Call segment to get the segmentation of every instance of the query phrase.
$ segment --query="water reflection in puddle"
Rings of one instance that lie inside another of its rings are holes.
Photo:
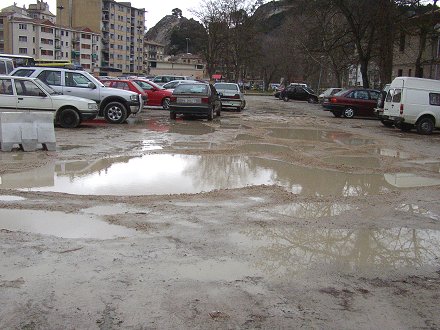
[[[137,231],[120,226],[110,224],[95,217],[88,215],[69,214],[61,212],[51,212],[32,210],[0,209],[0,228],[12,231],[20,231],[55,236],[63,238],[70,238],[74,239],[79,238],[110,239],[120,237],[131,237],[137,235]]]
[[[105,215],[126,214],[146,214],[151,212],[151,210],[147,208],[135,207],[129,206],[125,204],[119,203],[120,204],[105,205],[101,205],[88,208],[80,210],[82,213],[98,215]]]
[[[350,166],[364,168],[376,168],[380,167],[380,163],[378,158],[372,157],[349,156],[333,156],[329,157],[323,158],[324,161],[332,164],[339,165]]]
[[[410,158],[410,154],[408,152],[404,152],[394,149],[380,148],[382,149],[376,149],[376,153],[377,153],[382,156],[391,157],[402,159],[408,159]]]
[[[26,198],[21,197],[19,196],[3,195],[1,196],[0,197],[0,201],[6,202],[15,201],[22,201],[26,199]]]
[[[235,140],[240,141],[246,141],[250,140],[251,141],[260,140],[263,138],[248,134],[238,134],[235,139]]]
[[[397,207],[396,206],[396,210],[420,215],[434,220],[440,220],[440,215],[437,214],[429,210],[422,208],[415,204],[402,204]]]
[[[272,144],[243,144],[245,145],[238,146],[237,149],[243,152],[249,153],[253,153],[253,152],[257,153],[270,154],[275,154],[292,153],[292,151],[289,147],[280,145]]]
[[[311,219],[326,217],[338,216],[345,212],[353,209],[353,207],[347,204],[329,203],[320,202],[314,203],[300,202],[302,203],[292,203],[287,205],[283,205],[277,206],[272,209],[267,209],[269,211],[284,215],[298,218]]]
[[[284,276],[309,269],[317,266],[330,265],[339,271],[394,269],[404,267],[409,267],[438,264],[438,259],[440,255],[440,232],[435,230],[424,230],[404,228],[382,229],[360,229],[356,230],[344,229],[327,229],[297,230],[289,228],[260,228],[254,227],[230,235],[230,240],[241,249],[253,251],[256,255],[256,261],[252,266],[275,276]]]
[[[295,129],[273,128],[269,134],[271,136],[276,138],[289,139],[294,139],[310,141],[321,142],[335,143],[343,145],[362,145],[373,144],[374,140],[357,137],[352,134],[339,131],[331,131],[316,129],[318,130],[308,129]]]
[[[140,157],[126,157],[106,158],[93,161],[78,161],[66,162],[50,165],[26,172],[1,175],[0,189],[20,189],[38,191],[60,192],[85,195],[140,195],[163,194],[196,193],[229,188],[239,188],[256,185],[278,185],[295,194],[311,196],[362,196],[383,193],[394,187],[404,187],[440,184],[440,180],[414,176],[407,174],[362,174],[348,173],[298,166],[286,162],[256,157],[239,156],[207,155],[153,154]]]

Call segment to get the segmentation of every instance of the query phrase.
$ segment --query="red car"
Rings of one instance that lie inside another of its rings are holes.
[[[164,110],[168,110],[170,105],[170,100],[172,92],[163,88],[155,83],[151,81],[140,79],[132,79],[135,83],[141,87],[148,95],[148,101],[147,106],[162,106]]]
[[[149,100],[148,95],[139,85],[134,82],[130,80],[122,79],[106,79],[101,82],[107,87],[116,88],[131,91],[136,93],[141,94],[144,101],[144,105],[146,105]]]
[[[377,100],[380,95],[380,91],[371,89],[364,89],[356,88],[354,89],[343,90],[335,94],[322,104],[325,111],[331,111],[335,117],[341,117],[342,115],[346,118],[352,118],[355,116],[367,116],[376,117],[374,110],[377,104]]]

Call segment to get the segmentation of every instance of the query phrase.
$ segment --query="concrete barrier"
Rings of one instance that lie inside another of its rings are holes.
[[[43,150],[47,150],[52,151],[56,150],[56,143],[54,127],[54,116],[53,112],[30,111],[22,111],[18,112],[0,112],[0,143],[2,151],[11,151],[16,144],[24,151],[34,151],[38,149],[40,144],[41,144]]]

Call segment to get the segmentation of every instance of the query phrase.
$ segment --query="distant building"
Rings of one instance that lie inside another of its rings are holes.
[[[150,74],[151,67],[152,68],[157,68],[157,63],[159,60],[159,62],[163,61],[164,57],[165,45],[152,41],[151,41],[144,39],[144,62],[145,72],[149,74]]]
[[[128,74],[144,74],[144,48],[143,38],[145,30],[145,9],[140,9],[132,7],[130,2],[117,2],[113,0],[57,0],[57,21],[62,24],[70,27],[87,26],[95,33],[102,33],[101,46],[101,73],[105,75],[115,71]]]
[[[29,4],[28,10],[28,16],[35,19],[46,20],[48,20],[52,22],[52,23],[56,23],[56,16],[49,11],[49,6],[46,2],[38,0],[36,4]]]
[[[153,65],[149,67],[149,74],[154,75],[158,75],[173,74],[178,75],[191,76],[195,79],[207,79],[206,64],[200,56],[192,54],[185,54],[187,53],[174,56],[165,56],[161,62],[160,60],[148,62]]]

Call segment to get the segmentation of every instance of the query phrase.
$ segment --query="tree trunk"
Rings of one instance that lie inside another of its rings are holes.
[[[365,88],[369,88],[370,87],[369,83],[368,70],[368,62],[370,62],[366,59],[360,59],[360,69],[362,76],[363,87]]]

